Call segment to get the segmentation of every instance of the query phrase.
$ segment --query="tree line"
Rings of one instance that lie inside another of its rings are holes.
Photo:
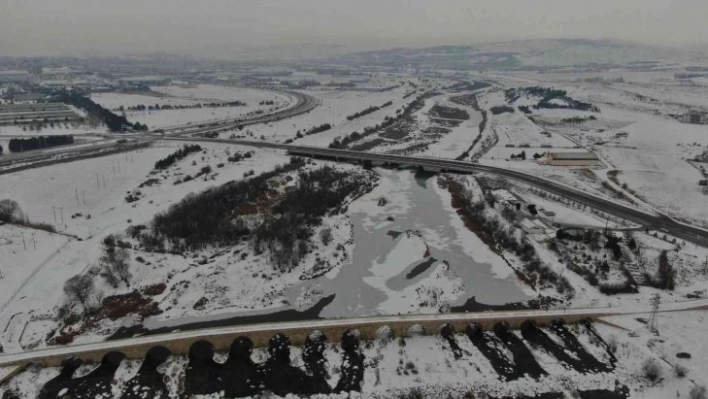
[[[304,131],[304,133],[298,130],[296,134],[297,139],[298,138],[302,138],[305,136],[320,133],[331,129],[332,128],[331,124],[327,123],[321,125],[313,127],[311,129]]]
[[[369,114],[377,111],[393,104],[392,101],[389,101],[380,106],[371,106],[365,109],[364,110],[351,115],[347,116],[347,120],[351,121],[358,118]]]
[[[336,138],[329,144],[329,148],[342,149],[346,147],[353,142],[373,134],[381,130],[391,126],[398,121],[411,117],[412,113],[416,112],[422,108],[426,99],[439,94],[438,92],[431,92],[423,93],[405,107],[402,112],[399,108],[395,117],[386,116],[383,122],[372,127],[365,127],[363,133],[353,132],[349,135],[342,138]]]
[[[148,111],[171,110],[191,109],[208,108],[233,107],[240,106],[247,106],[247,103],[240,101],[232,101],[228,102],[220,102],[202,103],[187,105],[176,105],[168,104],[160,105],[156,103],[155,105],[147,105],[142,104],[126,107],[122,105],[116,109],[119,111]]]
[[[180,149],[164,158],[161,159],[156,162],[154,169],[166,169],[177,161],[183,159],[191,153],[198,152],[202,151],[202,147],[197,144],[193,145],[185,145]]]
[[[574,99],[568,96],[565,90],[537,86],[507,89],[504,93],[506,101],[511,104],[515,102],[520,96],[525,94],[531,96],[542,98],[533,108],[537,109],[541,108],[554,109],[571,109],[594,112],[599,112],[599,109],[591,104],[582,102]],[[566,104],[559,104],[550,102],[555,99],[562,100]]]
[[[8,146],[9,151],[14,152],[20,152],[52,147],[63,145],[74,144],[75,141],[73,135],[57,135],[55,136],[40,136],[23,139],[19,138],[14,138],[9,141]]]
[[[56,93],[52,101],[65,103],[85,110],[92,116],[105,123],[111,132],[122,132],[128,129],[142,130],[146,130],[148,126],[138,123],[132,124],[123,116],[118,115],[103,107],[80,93],[73,91],[67,91],[63,90]]]

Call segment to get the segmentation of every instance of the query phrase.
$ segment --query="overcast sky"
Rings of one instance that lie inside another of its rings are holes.
[[[655,44],[705,44],[708,40],[708,0],[346,0],[0,0],[0,55],[86,55],[91,54],[167,52],[224,58],[247,47],[278,47],[305,44],[345,45],[355,50],[405,46],[416,47],[445,44],[466,44],[528,38],[567,38],[614,39]]]

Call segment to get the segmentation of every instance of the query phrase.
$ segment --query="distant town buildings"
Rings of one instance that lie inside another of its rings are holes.
[[[31,79],[31,75],[28,71],[18,70],[5,70],[0,72],[0,83],[7,83],[26,82]]]

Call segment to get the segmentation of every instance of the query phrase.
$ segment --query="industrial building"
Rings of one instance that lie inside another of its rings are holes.
[[[595,166],[600,164],[600,160],[594,153],[587,151],[582,151],[580,152],[548,152],[546,157],[537,161],[541,164],[556,166]]]

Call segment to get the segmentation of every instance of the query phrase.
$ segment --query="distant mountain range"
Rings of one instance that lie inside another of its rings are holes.
[[[674,48],[644,45],[603,40],[567,39],[536,39],[461,46],[442,46],[422,48],[401,48],[353,53],[329,58],[332,62],[363,65],[430,67],[470,70],[501,69],[538,69],[572,67],[603,67],[640,65],[644,66],[673,64],[680,61],[693,62],[705,62],[708,58],[708,51],[704,48]]]

